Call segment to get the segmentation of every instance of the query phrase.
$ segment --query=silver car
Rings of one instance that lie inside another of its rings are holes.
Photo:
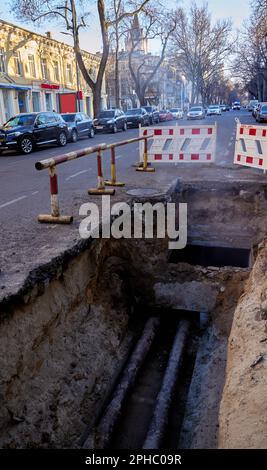
[[[208,116],[213,115],[220,115],[222,114],[221,109],[219,105],[210,105],[207,110],[207,114]]]
[[[200,119],[204,119],[205,117],[205,112],[204,108],[200,106],[196,106],[191,108],[190,109],[187,114],[187,120]]]

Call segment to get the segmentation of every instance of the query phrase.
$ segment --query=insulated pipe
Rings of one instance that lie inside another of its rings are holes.
[[[88,190],[88,194],[93,195],[104,195],[102,194],[114,195],[115,191],[114,189],[107,190],[105,189],[105,185],[103,177],[102,162],[102,151],[99,149],[97,153],[97,174],[98,172],[97,181],[97,188],[93,188]]]
[[[125,186],[125,184],[121,182],[118,182],[116,178],[116,160],[115,147],[112,147],[111,150],[111,180],[106,180],[105,183],[106,186],[115,186],[120,187]]]
[[[136,168],[136,171],[151,172],[155,172],[155,168],[149,167],[148,166],[148,140],[147,142],[148,137],[146,136],[147,137],[143,137],[144,141],[144,148],[143,161],[143,165]]]
[[[38,217],[38,221],[42,223],[51,223],[68,224],[73,221],[73,216],[61,216],[60,211],[58,195],[58,182],[56,170],[55,166],[48,168],[49,172],[50,186],[51,211],[51,215],[47,214],[40,214]]]
[[[159,326],[160,322],[158,317],[152,317],[147,322],[143,331],[142,337],[139,340],[133,352],[129,362],[123,374],[120,382],[117,386],[102,418],[95,432],[95,448],[107,448],[116,424],[121,415],[122,409],[124,403],[130,388],[134,385],[138,373],[149,351]],[[87,443],[82,447],[87,448]]]
[[[182,363],[184,349],[189,330],[190,323],[186,320],[182,320],[179,324],[177,333],[172,348],[160,391],[157,397],[156,405],[150,425],[143,447],[143,449],[159,449],[161,445],[168,422],[168,417],[178,374]]]
[[[111,144],[105,144],[105,143],[92,147],[85,148],[85,149],[67,153],[56,157],[39,161],[35,163],[35,167],[38,171],[57,165],[85,156],[89,155],[96,152],[107,150],[136,142],[150,138],[154,138],[154,134],[149,136],[135,138]]]

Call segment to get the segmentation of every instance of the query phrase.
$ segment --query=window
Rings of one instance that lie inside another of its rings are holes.
[[[67,64],[66,67],[66,77],[67,83],[72,83],[72,69],[71,64]]]
[[[14,60],[15,72],[16,74],[21,76],[22,74],[22,65],[21,61],[20,54],[21,53],[17,52],[15,53],[14,54]]]
[[[5,54],[5,53],[4,49],[0,48],[0,72],[6,72],[5,59],[6,59]]]
[[[59,65],[57,61],[53,61],[53,67],[54,77],[54,81],[58,82],[60,81],[59,74]]]
[[[34,55],[29,55],[28,58],[29,68],[29,72],[31,77],[36,77],[36,70],[34,58]]]
[[[41,62],[42,78],[46,80],[49,80],[48,67],[47,63],[47,59],[42,57]]]

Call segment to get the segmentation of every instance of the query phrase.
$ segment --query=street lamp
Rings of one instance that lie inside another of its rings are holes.
[[[181,90],[181,106],[182,110],[184,110],[184,106],[185,94],[185,83],[186,79],[184,75],[181,75],[181,85],[182,83]]]

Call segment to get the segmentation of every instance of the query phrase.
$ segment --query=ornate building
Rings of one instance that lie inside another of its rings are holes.
[[[75,93],[79,90],[77,84],[77,68],[73,48],[67,44],[53,39],[48,31],[45,36],[27,30],[4,21],[0,20],[0,124],[4,122],[11,116],[20,112],[45,111],[60,111],[62,94]],[[92,93],[79,72],[79,87],[80,109],[92,116]],[[99,56],[83,51],[85,62],[92,76],[96,75],[100,61]],[[102,106],[106,108],[105,83],[102,93]]]

